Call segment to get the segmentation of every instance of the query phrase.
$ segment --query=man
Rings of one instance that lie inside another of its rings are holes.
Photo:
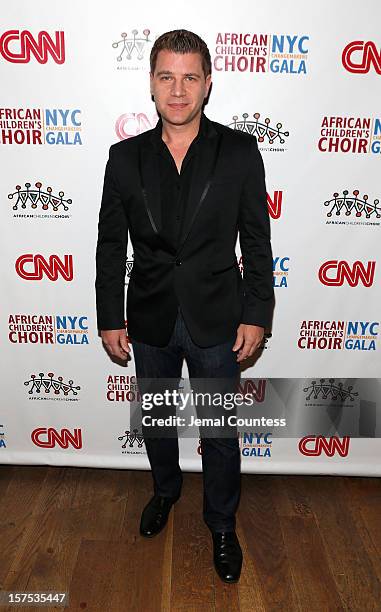
[[[160,119],[154,129],[111,146],[105,176],[99,223],[96,288],[98,325],[105,346],[111,355],[126,360],[132,344],[138,382],[150,379],[180,379],[184,357],[192,380],[220,378],[236,384],[240,366],[261,344],[265,328],[270,324],[273,306],[272,257],[263,163],[254,137],[231,129],[206,118],[202,111],[211,87],[211,60],[206,44],[197,35],[185,30],[177,30],[161,35],[153,45],[150,60],[150,87]],[[201,438],[204,487],[203,517],[212,534],[215,568],[224,582],[237,582],[241,573],[242,553],[235,531],[235,515],[240,495],[240,456],[238,438]],[[163,438],[144,437],[154,483],[154,495],[143,511],[140,526],[141,536],[153,537],[165,526],[171,507],[180,496],[182,481],[177,437]],[[125,329],[124,282],[128,229],[134,250],[134,262],[127,293],[127,338]],[[235,248],[238,231],[244,267],[242,279],[235,254]]]

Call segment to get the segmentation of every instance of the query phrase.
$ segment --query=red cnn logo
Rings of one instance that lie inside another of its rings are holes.
[[[243,385],[241,381],[238,385],[238,392],[243,395],[243,397],[249,396],[253,396],[256,402],[260,403],[264,401],[265,397],[266,384],[266,380],[259,380],[257,386],[252,379],[245,379]]]
[[[52,38],[46,31],[39,32],[37,41],[29,31],[10,30],[3,33],[0,38],[0,53],[5,60],[14,63],[29,63],[32,54],[40,64],[45,64],[48,60],[49,54],[57,64],[63,64],[65,61],[65,48],[64,31],[55,31],[55,42]],[[14,44],[15,41],[20,44]]]
[[[152,117],[152,122],[145,113],[139,112],[141,113],[126,113],[121,115],[117,120],[115,126],[115,130],[117,135],[120,140],[127,139],[140,134],[152,128],[157,124],[158,117],[155,113]]]
[[[283,191],[274,191],[274,195],[272,199],[267,192],[267,199],[268,211],[271,218],[275,219],[279,219],[281,215],[282,203],[282,199]]]
[[[44,274],[50,280],[55,282],[58,278],[59,273],[65,281],[73,281],[73,260],[72,255],[64,255],[64,262],[56,255],[51,255],[48,262],[41,254],[26,254],[19,256],[15,263],[15,268],[18,275],[25,280],[42,280]],[[32,264],[29,270],[26,268],[26,264]]]
[[[335,436],[328,438],[321,436],[304,436],[299,442],[299,451],[306,456],[320,456],[324,452],[328,457],[332,457],[337,452],[342,457],[347,457],[349,450],[349,444],[350,438],[346,436],[341,440],[339,437]]]
[[[342,55],[342,64],[346,70],[352,73],[368,73],[372,64],[377,74],[381,74],[381,54],[374,43],[370,41],[366,42],[362,41],[352,41],[344,49]],[[356,57],[352,60],[352,54],[357,54],[357,62]]]
[[[352,288],[358,285],[360,281],[365,287],[369,287],[373,284],[376,261],[368,261],[366,267],[361,261],[355,261],[351,267],[346,261],[330,260],[321,265],[318,274],[319,279],[322,284],[329,286],[342,286],[345,279]]]
[[[62,428],[60,432],[53,428],[47,428],[41,427],[32,431],[31,438],[34,444],[40,447],[47,448],[54,448],[57,443],[62,448],[67,449],[70,443],[74,448],[78,449],[82,448],[82,440],[81,429],[75,427],[73,435],[68,428]]]

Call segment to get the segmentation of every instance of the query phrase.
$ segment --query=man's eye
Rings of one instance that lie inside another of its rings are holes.
[[[171,77],[167,75],[168,76],[163,76],[162,75],[161,80],[168,80],[166,81],[170,80]]]
[[[187,76],[189,77],[187,77],[185,78],[191,81],[194,81],[195,79],[195,78],[191,76]]]

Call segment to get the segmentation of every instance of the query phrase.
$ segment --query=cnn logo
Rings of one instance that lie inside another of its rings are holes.
[[[370,41],[365,42],[363,41],[351,41],[344,49],[342,53],[342,63],[345,69],[350,72],[363,74],[369,72],[371,67],[373,67],[377,74],[381,74],[381,54],[374,42]]]
[[[50,281],[57,281],[60,275],[65,281],[73,281],[73,259],[72,255],[64,255],[64,262],[56,255],[51,255],[47,261],[42,254],[23,254],[15,261],[15,268],[18,275],[25,280],[42,280],[45,275]]]
[[[299,442],[299,451],[306,456],[319,456],[323,453],[329,457],[333,457],[336,453],[342,457],[346,457],[348,455],[350,438],[346,436],[341,439],[339,437],[335,436],[328,438],[321,436],[304,436]]]
[[[121,115],[117,120],[115,126],[115,130],[117,135],[120,140],[128,139],[151,129],[156,125],[158,118],[157,114],[152,115],[152,121],[145,113],[139,112],[141,113],[126,113]]]
[[[64,449],[68,448],[69,444],[75,448],[78,449],[82,448],[82,434],[80,428],[75,428],[72,434],[69,429],[63,428],[59,431],[51,427],[47,428],[41,427],[32,431],[31,438],[34,444],[43,448],[53,448],[57,445]]]
[[[268,210],[269,214],[272,219],[279,219],[281,215],[282,209],[282,204],[283,192],[279,190],[275,190],[272,197],[268,192],[267,195],[267,202]]]
[[[57,65],[65,63],[65,46],[64,31],[55,31],[55,40],[45,31],[39,32],[37,39],[27,30],[10,30],[3,33],[0,37],[0,55],[7,61],[13,63],[29,63],[32,54],[39,64],[47,63],[49,55]]]
[[[365,266],[361,261],[355,261],[351,266],[347,261],[330,260],[323,263],[319,269],[318,276],[321,283],[327,286],[342,286],[346,280],[350,286],[353,287],[357,286],[360,282],[366,287],[372,286],[374,279],[376,261],[368,261]]]
[[[260,403],[264,401],[265,399],[266,383],[267,381],[263,379],[259,380],[257,384],[251,379],[245,379],[239,382],[238,387],[238,392],[245,398],[249,396],[254,398],[256,402]]]

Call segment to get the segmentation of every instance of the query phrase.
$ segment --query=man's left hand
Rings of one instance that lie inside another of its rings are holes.
[[[238,350],[237,357],[237,362],[240,362],[253,355],[254,352],[258,349],[262,342],[264,335],[264,328],[260,326],[245,324],[240,324],[237,330],[237,335],[235,343],[232,349],[234,351]]]

